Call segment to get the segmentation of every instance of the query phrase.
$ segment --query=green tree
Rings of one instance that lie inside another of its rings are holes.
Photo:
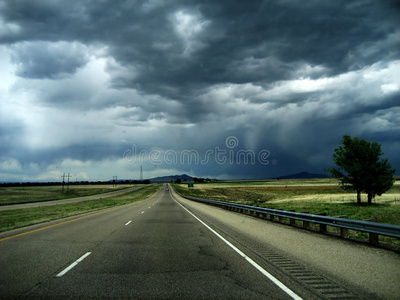
[[[357,193],[357,203],[361,204],[361,192],[366,193],[368,198],[368,204],[372,204],[372,200],[376,195],[380,196],[392,187],[394,180],[393,176],[395,172],[386,158],[380,158],[383,154],[380,143],[374,142],[370,142],[363,139],[353,138],[349,135],[345,135],[342,140],[342,145],[334,150],[333,159],[338,168],[332,168],[328,169],[332,176],[340,180],[341,187],[346,190],[355,190]]]

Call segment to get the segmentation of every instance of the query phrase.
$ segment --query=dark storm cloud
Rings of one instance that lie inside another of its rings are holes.
[[[117,159],[134,144],[145,150],[156,149],[177,151],[195,149],[202,155],[225,142],[226,137],[235,136],[240,142],[240,149],[258,151],[266,148],[279,163],[273,166],[228,164],[179,165],[180,170],[196,170],[203,174],[231,174],[238,177],[265,177],[266,168],[273,174],[303,171],[321,171],[344,134],[361,135],[386,142],[391,156],[399,135],[393,134],[393,128],[398,129],[399,86],[398,77],[400,53],[400,7],[397,1],[331,1],[313,0],[300,2],[292,0],[272,1],[60,1],[0,1],[0,44],[9,56],[16,79],[11,79],[1,95],[5,100],[3,115],[14,113],[23,124],[20,129],[12,131],[6,123],[2,123],[2,137],[9,140],[13,137],[13,147],[20,147],[15,158],[22,163],[56,161],[66,158],[84,161]],[[27,144],[27,152],[23,150],[23,141]],[[6,166],[16,165],[13,159]],[[3,132],[15,132],[7,136]]]
[[[323,65],[327,70],[325,75],[332,75],[351,70],[362,68],[370,63],[388,57],[399,57],[399,51],[392,47],[389,55],[386,45],[391,43],[391,35],[395,32],[398,21],[394,22],[395,14],[390,8],[371,3],[350,6],[347,2],[337,2],[315,1],[311,4],[302,6],[289,2],[250,2],[233,1],[228,3],[214,2],[203,5],[197,5],[182,7],[182,11],[197,17],[190,26],[205,24],[197,35],[193,33],[193,40],[178,37],[171,21],[177,8],[172,5],[155,10],[148,15],[138,15],[131,11],[123,13],[132,24],[126,32],[120,32],[113,41],[112,54],[125,64],[130,64],[139,70],[139,76],[129,85],[176,98],[185,98],[188,93],[192,96],[195,89],[210,84],[258,82],[263,83],[290,78],[297,65],[305,61],[312,65]],[[192,53],[185,55],[185,47],[194,48]],[[142,26],[135,27],[136,19]],[[356,61],[351,60],[350,56],[356,56]],[[197,49],[194,40],[200,45]],[[371,50],[363,52],[366,47]]]
[[[97,42],[107,44],[112,55],[123,65],[130,65],[137,75],[133,78],[114,80],[118,86],[132,87],[184,101],[190,96],[196,96],[196,90],[210,84],[259,82],[264,83],[291,78],[297,65],[305,61],[311,65],[323,65],[326,69],[326,76],[360,68],[382,59],[399,57],[399,50],[393,47],[391,36],[397,29],[400,23],[397,19],[398,9],[389,2],[359,1],[311,1],[301,5],[294,1],[242,1],[160,2],[133,1],[77,2],[68,5],[64,2],[49,2],[11,1],[3,5],[3,14],[6,20],[20,25],[20,33],[15,37],[31,40],[65,40],[78,40],[82,42]],[[36,70],[37,76],[46,71],[39,68],[40,57],[31,71],[33,77]],[[49,64],[55,63],[56,68],[63,68],[63,62],[50,58]],[[82,61],[71,61],[69,72],[79,66]],[[186,36],[179,35],[179,26],[187,26],[181,30]],[[32,62],[37,57],[33,53]],[[46,48],[41,54],[45,56]]]
[[[16,1],[2,1],[0,4],[0,11],[4,23],[9,25],[12,30],[5,31],[0,37],[3,42],[8,43],[14,43],[20,41],[48,41],[75,40],[80,28],[84,25],[85,17],[85,7],[81,1],[70,1],[68,2],[59,0],[53,1],[30,1],[18,0]]]
[[[13,47],[14,52],[13,53],[12,60],[17,66],[17,76],[36,79],[41,79],[45,78],[54,79],[71,74],[75,73],[77,69],[87,64],[88,58],[83,45],[69,44],[61,42],[56,43],[40,42],[35,42],[33,43],[26,43],[18,44]]]

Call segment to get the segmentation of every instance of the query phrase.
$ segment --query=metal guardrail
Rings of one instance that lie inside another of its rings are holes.
[[[381,235],[398,238],[400,239],[400,226],[388,224],[366,221],[347,219],[348,218],[332,217],[298,212],[294,212],[275,209],[271,209],[235,203],[192,197],[183,195],[175,190],[178,195],[187,199],[233,210],[266,218],[268,215],[270,220],[274,220],[277,216],[281,222],[284,218],[289,219],[289,225],[295,225],[295,221],[303,221],[303,228],[310,228],[310,223],[319,224],[319,232],[326,232],[327,230],[326,226],[331,226],[340,228],[341,237],[346,237],[348,234],[348,230],[353,230],[368,233],[369,235],[369,242],[373,244],[379,244],[379,235]]]

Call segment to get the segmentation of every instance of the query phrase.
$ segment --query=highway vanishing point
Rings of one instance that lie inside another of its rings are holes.
[[[400,257],[398,253],[311,232],[259,219],[184,199],[165,186],[147,200],[66,219],[6,232],[0,234],[0,299],[51,298],[108,298],[131,299],[400,299]]]

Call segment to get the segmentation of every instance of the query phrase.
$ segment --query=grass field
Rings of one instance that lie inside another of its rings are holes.
[[[276,209],[291,210],[316,214],[321,213],[325,213],[329,216],[346,216],[353,219],[365,220],[400,225],[400,183],[399,181],[387,192],[380,197],[377,196],[373,204],[369,206],[365,205],[367,195],[363,195],[362,201],[365,202],[361,206],[356,204],[356,192],[343,191],[338,185],[338,181],[331,179],[308,179],[300,180],[285,180],[226,182],[195,184],[194,188],[188,188],[187,184],[175,184],[174,187],[184,195],[245,204]]]
[[[0,232],[31,225],[81,214],[84,213],[130,203],[146,199],[153,194],[160,188],[160,184],[154,184],[152,185],[146,185],[141,188],[125,194],[109,198],[86,201],[75,203],[50,206],[44,206],[35,208],[6,210],[0,212]],[[41,190],[40,187],[36,187],[37,191],[33,186],[32,190],[39,195]],[[100,188],[99,189],[93,188],[99,192],[104,192],[104,189]],[[90,194],[94,194],[92,190]]]
[[[66,187],[64,193],[62,191],[62,186],[41,186],[19,187],[0,187],[0,203],[9,203],[30,201],[45,200],[53,200],[66,199],[87,196],[109,192],[114,190],[127,188],[133,185],[119,185],[115,187],[111,184],[109,185],[71,185],[68,192],[66,192]]]
[[[251,205],[275,209],[290,210],[315,214],[326,213],[327,216],[338,217],[346,216],[351,219],[372,221],[390,224],[400,225],[400,182],[396,181],[395,186],[380,197],[376,197],[372,205],[366,205],[366,195],[362,196],[362,205],[356,204],[356,192],[343,191],[338,185],[338,181],[331,179],[300,179],[298,180],[241,181],[218,182],[195,184],[193,188],[188,188],[187,184],[173,184],[174,188],[182,194],[190,196]],[[398,251],[400,250],[400,239],[381,236],[380,243]],[[368,234],[350,230],[347,237],[360,241],[368,241]],[[332,234],[339,235],[340,231],[335,227],[328,226],[328,231]],[[317,230],[318,225],[312,223],[311,227]]]

